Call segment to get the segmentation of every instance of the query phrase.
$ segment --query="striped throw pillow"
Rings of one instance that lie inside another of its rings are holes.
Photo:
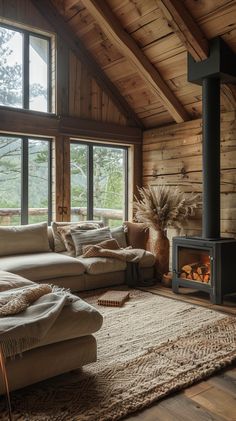
[[[97,244],[103,241],[108,240],[112,238],[110,229],[109,227],[105,227],[103,228],[86,231],[75,230],[71,229],[71,233],[74,244],[75,245],[76,255],[77,256],[81,255],[83,253],[82,249],[83,245],[96,244]]]

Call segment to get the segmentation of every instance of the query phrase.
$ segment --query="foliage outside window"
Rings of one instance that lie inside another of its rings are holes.
[[[0,225],[15,225],[39,222],[47,220],[50,222],[52,217],[51,202],[51,141],[49,140],[25,137],[15,137],[1,134],[0,139]]]
[[[73,142],[71,146],[71,214],[72,220],[91,219],[103,220],[105,225],[116,226],[120,225],[122,221],[127,218],[127,156],[128,152],[127,148]]]
[[[41,35],[35,34],[28,31],[10,27],[4,25],[0,25],[0,105],[46,112],[51,112],[50,52],[50,39]]]

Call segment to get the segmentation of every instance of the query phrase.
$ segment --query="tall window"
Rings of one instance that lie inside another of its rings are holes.
[[[71,220],[92,219],[103,220],[105,224],[112,226],[116,226],[120,224],[122,220],[127,219],[127,162],[128,149],[126,148],[101,145],[99,144],[72,142],[70,151],[71,157]]]
[[[50,66],[50,38],[35,34],[28,31],[10,27],[0,24],[0,105],[15,107],[46,112],[51,112],[51,79],[50,75],[51,71]]]
[[[0,139],[0,225],[13,225],[39,222],[47,220],[50,222],[52,217],[51,180],[51,141],[48,139],[44,139],[25,137],[15,137],[1,134]]]

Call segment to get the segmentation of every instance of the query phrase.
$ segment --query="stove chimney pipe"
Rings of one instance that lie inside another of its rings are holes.
[[[205,77],[202,81],[202,91],[203,111],[202,115],[203,127],[203,218],[202,237],[206,239],[220,239],[220,78]]]

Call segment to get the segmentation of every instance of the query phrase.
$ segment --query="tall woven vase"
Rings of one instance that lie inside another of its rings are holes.
[[[153,251],[156,257],[156,269],[157,277],[161,279],[163,274],[168,272],[169,270],[169,251],[170,247],[169,240],[166,235],[165,231],[159,230],[157,233],[156,239],[153,245]]]

